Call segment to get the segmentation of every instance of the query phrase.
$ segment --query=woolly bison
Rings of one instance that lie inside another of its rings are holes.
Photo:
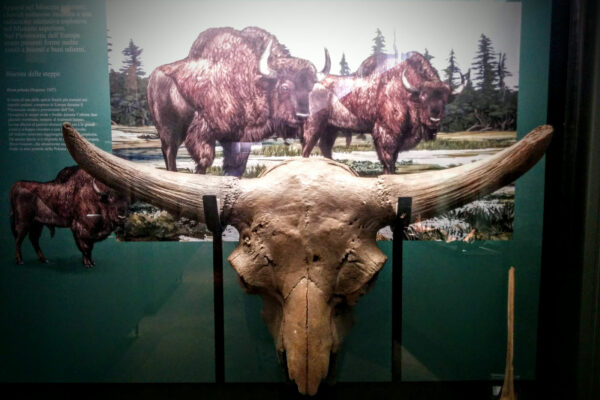
[[[151,73],[147,90],[150,112],[159,135],[167,169],[176,172],[176,157],[179,146],[184,142],[191,156],[196,161],[196,173],[204,173],[214,160],[216,140],[224,146],[226,173],[240,176],[244,169],[250,146],[241,149],[242,155],[232,142],[255,142],[274,135],[295,136],[308,114],[308,96],[318,79],[318,74],[313,64],[307,60],[291,57],[289,51],[271,34],[259,28],[249,27],[240,31],[230,28],[212,28],[201,33],[193,44],[188,57],[170,64],[160,66]],[[321,74],[326,76],[330,67],[329,57],[326,50],[326,64]]]
[[[116,192],[93,178],[86,172],[77,166],[63,168],[54,180],[49,182],[17,181],[10,190],[10,220],[12,232],[15,238],[16,260],[19,265],[23,263],[21,247],[23,240],[28,234],[40,262],[48,262],[39,245],[39,240],[43,227],[47,226],[53,236],[55,227],[67,227],[71,229],[77,246],[83,255],[83,265],[91,268],[94,264],[91,255],[94,243],[105,239],[119,224],[126,216],[128,210],[129,198]]]
[[[371,131],[378,158],[382,163],[386,174],[394,173],[398,152],[413,148],[422,140],[434,140],[439,129],[445,106],[454,96],[462,90],[463,84],[453,92],[448,84],[440,80],[437,72],[420,53],[412,53],[407,59],[386,70],[379,67],[374,55],[364,61],[363,75],[338,76],[330,75],[316,85],[310,97],[310,116],[305,122],[303,138],[303,156],[307,158],[318,141],[324,157],[332,158],[332,146],[341,127],[345,132],[360,132]],[[385,65],[390,65],[387,59]]]

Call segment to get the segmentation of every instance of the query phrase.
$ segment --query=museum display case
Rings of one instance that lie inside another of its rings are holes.
[[[0,382],[22,383],[30,392],[62,390],[159,397],[280,398],[320,397],[499,398],[510,358],[518,398],[539,398],[557,381],[563,398],[590,398],[598,386],[598,290],[598,167],[597,101],[598,30],[592,22],[598,7],[590,2],[505,1],[373,2],[335,1],[80,1],[42,0],[2,4],[1,191],[5,222],[0,227],[3,242],[0,275]],[[508,272],[514,268],[512,325],[507,332]]]

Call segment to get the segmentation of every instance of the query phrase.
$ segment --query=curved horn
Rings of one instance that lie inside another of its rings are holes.
[[[329,73],[331,68],[331,62],[329,53],[327,48],[324,48],[325,54],[325,63],[324,67],[321,72],[317,73],[317,78],[319,82],[323,80]]]
[[[177,216],[183,216],[200,221],[204,221],[204,214],[202,196],[210,194],[215,195],[220,199],[220,211],[230,207],[238,196],[238,178],[229,177],[189,174],[165,171],[133,163],[114,156],[94,146],[87,141],[68,123],[64,123],[62,128],[64,140],[69,151],[74,160],[87,172],[105,184],[125,194],[132,194],[138,198],[168,211]]]
[[[465,78],[463,74],[459,72],[461,77],[461,84],[453,90],[451,94],[453,95],[457,95],[461,93],[464,89],[466,85]]]
[[[449,169],[408,175],[383,175],[378,178],[388,202],[395,204],[399,196],[412,197],[412,222],[419,218],[429,218],[465,204],[502,187],[514,181],[534,165],[543,155],[551,139],[552,127],[546,124],[535,129],[518,142],[489,158],[484,160]]]
[[[96,178],[94,178],[92,182],[94,191],[100,196],[107,196],[108,194],[108,193],[101,191],[98,187],[96,183]]]
[[[404,69],[402,73],[402,82],[406,90],[412,93],[418,93],[419,91],[419,90],[410,85],[410,84],[405,76],[405,73],[406,69]]]
[[[263,75],[269,78],[275,78],[276,76],[275,71],[271,70],[268,64],[268,59],[270,55],[271,51],[272,44],[272,40],[270,40],[266,48],[261,57],[259,64],[259,72]]]

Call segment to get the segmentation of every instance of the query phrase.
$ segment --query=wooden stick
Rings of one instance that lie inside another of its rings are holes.
[[[510,267],[509,271],[507,309],[507,341],[506,362],[504,382],[500,398],[500,400],[516,400],[516,397],[514,389],[514,367],[513,363],[514,347],[514,306],[515,284],[515,267]]]

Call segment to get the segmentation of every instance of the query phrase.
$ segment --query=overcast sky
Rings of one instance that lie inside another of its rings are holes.
[[[320,71],[324,62],[323,47],[328,47],[332,61],[331,73],[339,73],[339,63],[343,52],[353,72],[371,52],[376,29],[380,29],[385,37],[387,51],[391,54],[394,34],[399,52],[418,51],[423,53],[426,47],[434,58],[432,64],[444,78],[442,71],[446,66],[450,49],[454,49],[459,66],[464,72],[471,66],[481,33],[490,38],[495,52],[506,52],[508,70],[514,75],[505,81],[510,87],[518,85],[521,24],[521,4],[514,2],[507,3],[497,0],[436,2],[428,1],[279,1],[143,0],[107,0],[107,22],[112,48],[109,60],[111,67],[118,70],[122,65],[123,57],[121,53],[131,38],[143,51],[141,57],[143,68],[147,75],[157,66],[184,58],[198,34],[207,28],[227,26],[239,29],[249,26],[258,26],[276,35],[279,41],[287,46],[293,56],[311,60]]]

